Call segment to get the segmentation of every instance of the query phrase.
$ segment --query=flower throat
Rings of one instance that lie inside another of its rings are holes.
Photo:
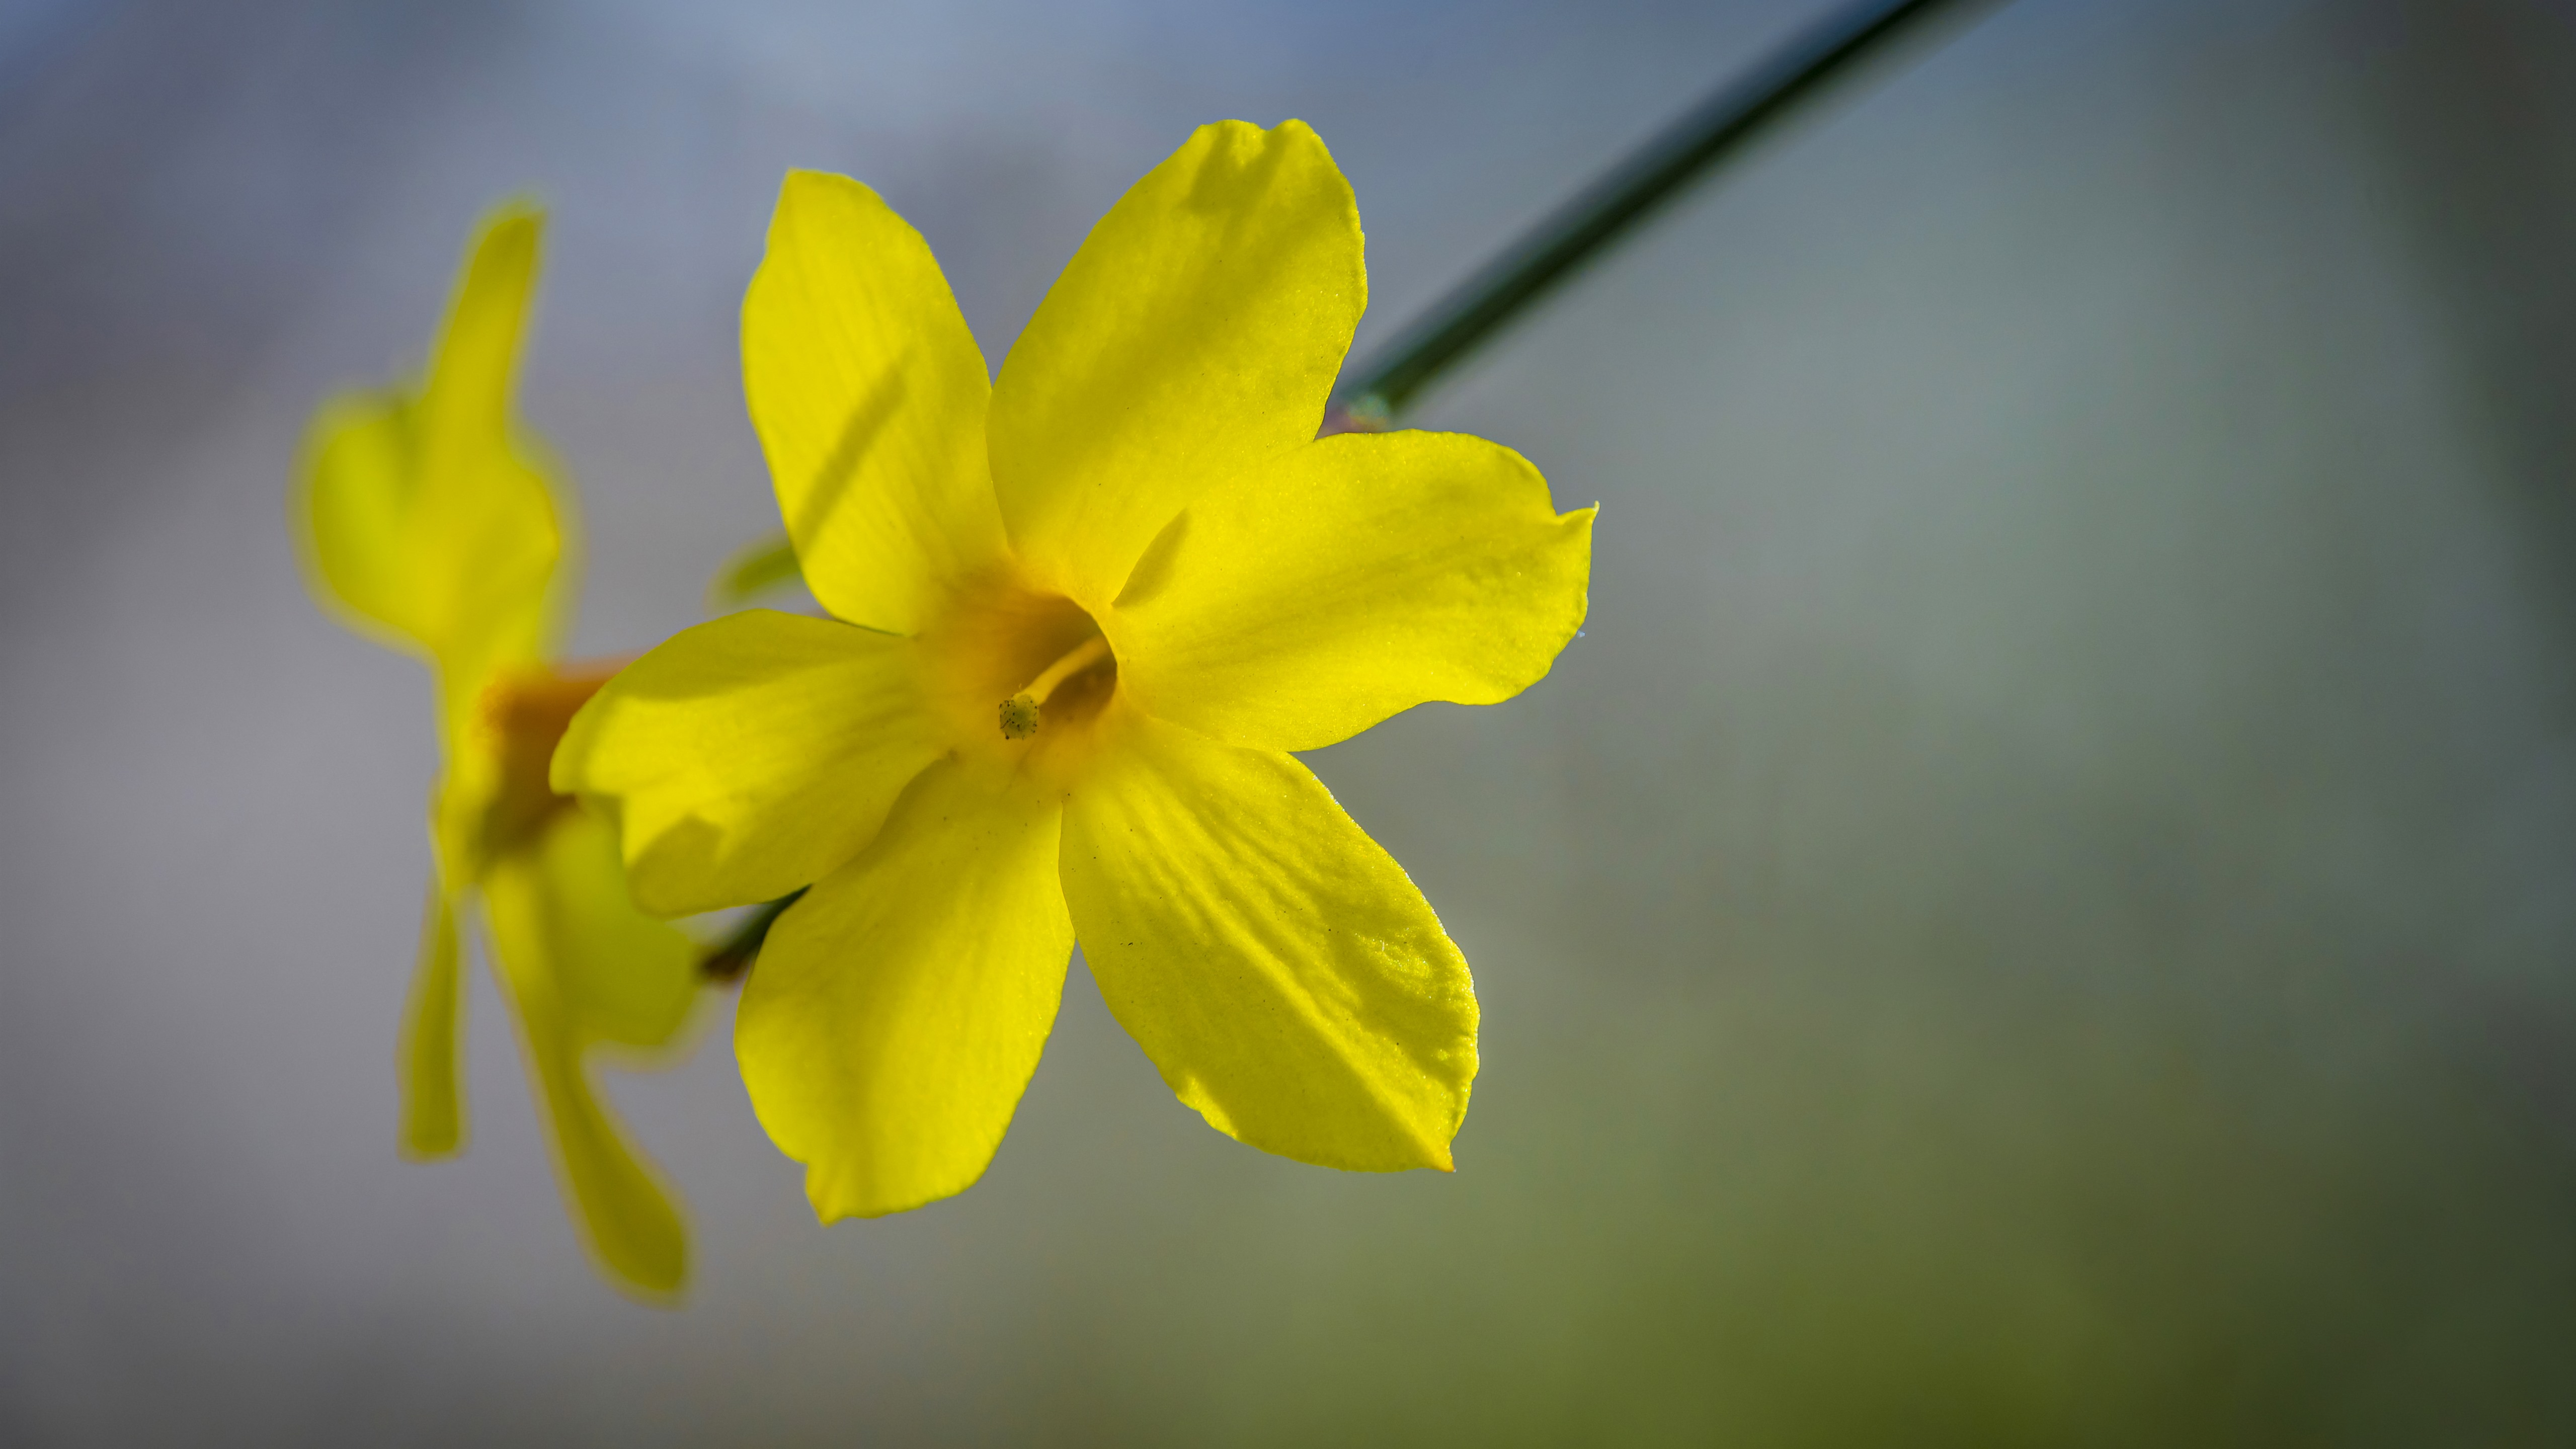
[[[1104,635],[1094,633],[1046,668],[1025,687],[999,704],[1000,731],[1006,740],[1025,740],[1035,735],[1047,717],[1047,707],[1060,691],[1068,693],[1067,705],[1079,700],[1095,707],[1105,685],[1114,684],[1116,665]]]

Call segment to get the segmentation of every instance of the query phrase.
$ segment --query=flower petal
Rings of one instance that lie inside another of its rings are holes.
[[[398,1056],[401,1109],[400,1149],[406,1157],[429,1158],[453,1154],[462,1144],[464,1115],[458,1075],[459,1033],[462,1009],[458,940],[452,900],[434,877],[428,893],[419,957],[406,1005]]]
[[[605,822],[566,809],[531,846],[498,855],[485,874],[483,893],[500,975],[519,1021],[531,1079],[541,1101],[557,1166],[578,1226],[603,1268],[628,1285],[650,1294],[674,1294],[686,1279],[686,1226],[655,1173],[629,1146],[610,1108],[596,1094],[583,1063],[584,1053],[596,1042],[646,1047],[666,1045],[681,1028],[696,997],[695,946],[679,932],[636,912],[619,881],[615,842]]]
[[[1585,618],[1593,509],[1557,515],[1538,471],[1510,450],[1463,434],[1343,434],[1318,441],[1195,502],[1137,571],[1106,624],[1120,659],[1121,684],[1147,712],[1230,742],[1282,750],[1319,749],[1426,700],[1488,705],[1510,697],[1542,677]]]
[[[613,1113],[597,1096],[573,1044],[550,1024],[526,1022],[523,1044],[549,1129],[552,1156],[584,1242],[602,1269],[626,1286],[654,1298],[674,1296],[684,1287],[689,1267],[686,1223],[655,1171],[630,1148]]]
[[[576,714],[552,762],[552,788],[598,801],[618,818],[633,898],[649,913],[671,916],[776,898],[822,877],[864,849],[903,787],[942,750],[922,703],[912,642],[834,621],[752,610],[708,622],[675,635],[616,676]]]
[[[1320,140],[1300,121],[1265,132],[1237,120],[1207,126],[1133,187],[1091,232],[1006,358],[993,396],[990,430],[991,471],[1012,541],[1037,572],[1088,608],[1105,608],[1152,537],[1202,490],[1312,439],[1366,299],[1361,230],[1352,192]]]
[[[914,633],[927,622],[950,581],[997,558],[1003,539],[985,465],[984,428],[990,373],[923,238],[866,187],[844,176],[795,170],[786,177],[769,234],[767,254],[744,300],[742,345],[747,400],[771,468],[776,493],[808,585],[822,604],[842,619],[897,633]]]
[[[489,217],[468,255],[425,388],[416,396],[391,391],[349,395],[324,405],[311,425],[300,462],[292,516],[315,593],[359,630],[433,656],[451,680],[477,679],[495,663],[534,657],[555,623],[549,598],[563,541],[553,487],[512,436],[509,413],[517,352],[534,283],[541,216],[525,207],[507,207]],[[451,715],[471,702],[450,700]]]
[[[509,859],[533,858],[539,871],[530,905],[542,911],[552,985],[581,1044],[597,1043],[650,1053],[675,1041],[699,997],[698,947],[689,935],[638,910],[626,882],[614,826],[604,819],[567,805],[545,827],[532,855],[517,852]]]
[[[542,212],[524,203],[506,203],[484,218],[451,303],[422,393],[421,408],[426,436],[436,452],[452,448],[462,453],[507,445],[518,356],[533,295],[543,223]]]
[[[1059,1003],[1073,938],[1056,875],[1060,809],[1014,774],[946,761],[920,775],[864,856],[820,883],[776,922],[745,988],[736,1023],[737,1055],[757,1114],[782,1152],[808,1165],[807,1194],[821,1220],[895,1213],[963,1190],[982,1174],[1039,1059]]]
[[[1123,737],[1065,807],[1063,885],[1085,956],[1107,1003],[1180,1098],[1220,1130],[1256,1147],[1304,1161],[1353,1170],[1446,1169],[1476,1069],[1477,1009],[1467,965],[1403,870],[1356,825],[1306,769],[1288,756],[1226,745],[1133,713]]]

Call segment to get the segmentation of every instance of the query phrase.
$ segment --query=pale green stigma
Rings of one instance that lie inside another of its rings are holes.
[[[999,713],[1000,728],[1005,740],[1020,740],[1032,737],[1039,726],[1041,715],[1040,704],[1027,694],[1023,693],[1001,702]]]
[[[1107,639],[1095,633],[1040,674],[1025,689],[1001,703],[998,714],[1003,738],[1015,741],[1034,736],[1042,721],[1044,704],[1064,682],[1111,658]]]

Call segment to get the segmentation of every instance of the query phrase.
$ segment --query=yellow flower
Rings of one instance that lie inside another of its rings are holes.
[[[924,241],[865,187],[837,175],[790,174],[743,315],[747,396],[805,577],[831,619],[747,611],[685,631],[625,670],[582,710],[555,757],[553,783],[617,810],[636,899],[665,915],[811,892],[779,919],[741,1000],[735,1042],[755,1108],[825,1219],[900,1211],[962,1190],[982,1173],[1041,1054],[1077,937],[1107,1003],[1181,1098],[1221,1131],[1278,1154],[1349,1169],[1447,1168],[1476,1067],[1476,1004],[1466,964],[1410,880],[1288,752],[1322,747],[1422,701],[1498,702],[1540,678],[1584,616],[1591,513],[1556,514],[1540,475],[1507,449],[1451,434],[1314,435],[1365,298],[1361,235],[1351,191],[1314,132],[1296,121],[1267,132],[1234,121],[1206,128],[1136,185],[1092,232],[993,381]]]
[[[624,881],[612,827],[547,786],[547,761],[567,721],[605,675],[559,675],[545,662],[561,621],[554,601],[569,590],[561,504],[532,442],[512,427],[512,376],[537,264],[541,216],[516,205],[488,218],[470,252],[425,381],[419,387],[347,395],[323,405],[310,426],[290,514],[316,598],[356,631],[425,659],[435,674],[444,771],[429,808],[437,862],[401,1047],[402,1147],[409,1156],[444,1156],[460,1146],[458,913],[478,893],[498,976],[510,1003],[573,1214],[597,1260],[626,1285],[653,1295],[677,1292],[685,1277],[686,1236],[678,1211],[590,1085],[583,1059],[595,1046],[643,1051],[672,1043],[696,998],[695,948],[683,934],[636,911]]]

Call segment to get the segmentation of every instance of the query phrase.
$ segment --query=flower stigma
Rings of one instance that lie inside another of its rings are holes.
[[[1016,741],[1032,737],[1043,722],[1045,705],[1068,682],[1085,677],[1095,672],[1105,672],[1108,682],[1114,682],[1115,664],[1105,636],[1094,633],[1056,660],[1020,691],[1000,704],[999,721],[1004,739]],[[1077,692],[1087,699],[1099,691],[1085,687]]]

